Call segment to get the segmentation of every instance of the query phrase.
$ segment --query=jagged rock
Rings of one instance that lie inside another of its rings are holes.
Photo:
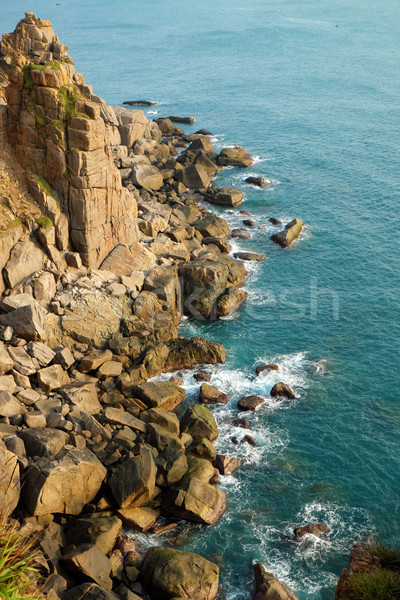
[[[260,262],[266,259],[266,255],[260,253],[244,252],[236,252],[235,254],[234,252],[234,257],[240,260],[249,261],[253,261]]]
[[[193,222],[193,227],[200,232],[203,237],[211,237],[226,238],[230,235],[230,231],[229,227],[227,223],[224,219],[210,213],[209,213],[201,218]]]
[[[104,412],[104,416],[107,423],[111,423],[121,425],[125,425],[130,428],[139,431],[143,433],[147,433],[147,428],[146,424],[121,408],[107,407]]]
[[[212,462],[216,459],[217,453],[216,455],[216,450],[212,443],[206,438],[202,438],[189,446],[187,450],[188,454],[194,455],[200,458],[208,460]]]
[[[4,376],[0,376],[0,392],[8,392],[12,395],[17,387],[13,376],[11,375],[6,375]],[[21,397],[17,399],[21,400]]]
[[[199,371],[193,375],[193,377],[196,381],[201,382],[205,382],[209,383],[211,380],[211,375],[209,372],[205,371]]]
[[[176,415],[166,410],[155,408],[151,408],[151,409],[140,412],[140,419],[146,423],[154,423],[159,425],[172,433],[179,434],[180,429],[179,426],[179,421]]]
[[[231,246],[226,240],[218,238],[212,237],[204,238],[203,237],[202,244],[205,245],[210,245],[215,246],[223,253],[228,254],[232,251],[232,247]]]
[[[26,506],[32,515],[38,516],[50,513],[80,514],[84,505],[90,502],[96,495],[106,475],[106,470],[94,454],[88,449],[81,450],[73,449],[61,451],[57,456],[48,458],[44,457],[39,459],[29,467],[25,474],[25,484],[23,490],[23,495]]]
[[[12,327],[16,335],[26,340],[46,340],[45,321],[45,317],[46,313],[39,303],[34,300],[35,304],[25,305],[4,315],[0,315],[0,324],[6,327]]]
[[[33,375],[36,371],[37,367],[31,358],[23,347],[15,347],[9,346],[8,351],[14,363],[14,369],[22,375],[27,376]]]
[[[2,272],[3,268],[10,258],[10,254],[12,249],[21,237],[23,232],[22,224],[18,224],[10,229],[9,229],[0,235],[0,296],[6,288]]]
[[[182,441],[178,435],[169,431],[158,425],[154,423],[149,423],[147,426],[147,438],[151,446],[156,448],[160,453],[166,448],[172,448],[177,449],[184,452],[184,445]]]
[[[184,453],[184,448],[182,449],[171,447],[165,447],[163,450],[155,460],[157,468],[157,485],[164,486],[174,484],[181,480],[186,473],[188,468],[188,463],[187,458]]]
[[[118,127],[121,137],[121,143],[129,148],[131,148],[135,143],[138,140],[142,137],[148,124],[148,122],[142,110],[135,110],[123,108],[119,106],[111,106],[118,120]]]
[[[83,373],[87,373],[93,370],[97,370],[102,364],[112,359],[112,353],[108,348],[102,352],[97,351],[93,351],[81,359],[79,366],[79,371]]]
[[[33,285],[33,290],[34,296],[36,300],[44,305],[48,305],[51,299],[55,296],[56,292],[56,283],[53,274],[49,272],[42,272],[39,277],[34,280]]]
[[[239,190],[231,187],[221,188],[223,189],[218,188],[215,192],[207,194],[205,198],[210,204],[232,207],[236,207],[242,204],[244,198],[243,193]]]
[[[5,281],[8,287],[12,288],[34,273],[42,269],[46,256],[39,246],[28,240],[18,242],[13,248],[11,252],[10,258],[4,267],[3,272]]]
[[[4,374],[9,372],[13,367],[14,366],[14,362],[7,350],[7,348],[4,343],[5,342],[0,341],[0,375],[4,375]]]
[[[158,190],[162,187],[163,183],[163,179],[162,175],[159,170],[155,167],[151,165],[138,165],[133,167],[132,172],[132,180],[134,185],[148,189],[154,190]]]
[[[117,502],[119,507],[124,508],[132,506],[141,506],[151,501],[154,494],[156,468],[152,454],[147,447],[142,446],[139,455],[128,459],[119,466],[115,468],[109,480],[109,485],[114,497]]]
[[[199,394],[199,402],[203,404],[226,404],[229,400],[229,396],[219,390],[214,386],[210,385],[207,383],[202,383]]]
[[[189,339],[179,338],[168,343],[169,352],[164,366],[165,370],[172,371],[179,369],[184,369],[191,368],[199,364],[209,364],[224,363],[226,359],[226,351],[220,343],[212,341],[196,336]]]
[[[39,387],[40,387],[47,392],[51,391],[56,390],[69,384],[70,380],[68,373],[59,365],[53,365],[48,367],[41,369],[37,372],[38,382]]]
[[[295,395],[293,391],[291,390],[290,386],[282,382],[278,382],[272,388],[270,393],[271,397],[284,397],[290,399],[295,399]]]
[[[214,460],[213,464],[218,470],[222,475],[225,475],[233,472],[237,470],[241,464],[241,460],[240,459],[228,456],[229,455],[218,454]]]
[[[90,544],[83,543],[64,554],[61,560],[62,564],[70,571],[80,576],[91,580],[107,590],[111,590],[112,585],[112,581],[109,576],[111,571],[111,562],[98,547]]]
[[[146,271],[155,266],[157,257],[144,247],[137,244],[133,244],[129,246],[118,244],[106,258],[102,263],[100,269],[108,270],[118,276],[129,276],[136,271]]]
[[[190,434],[195,441],[204,437],[213,442],[218,436],[218,428],[214,416],[206,407],[199,404],[195,404],[187,409],[181,421],[181,432]]]
[[[347,600],[353,597],[354,593],[353,580],[352,582],[353,575],[359,574],[373,574],[382,568],[382,566],[377,556],[372,553],[370,544],[361,542],[357,542],[353,546],[350,557],[348,567],[342,570],[337,586],[335,596],[335,600]]]
[[[151,528],[153,526],[160,514],[160,511],[146,506],[144,507],[134,507],[119,509],[118,514],[127,526],[136,530],[144,532]]]
[[[216,523],[224,512],[226,505],[226,497],[225,493],[209,484],[194,477],[190,478],[185,477],[176,487],[167,489],[163,501],[163,509],[176,517],[209,525]]]
[[[276,364],[265,364],[256,367],[256,374],[259,375],[264,372],[277,371],[279,370],[279,366]]]
[[[158,381],[160,382],[147,382],[135,387],[134,392],[135,397],[139,399],[149,408],[157,408],[171,410],[177,406],[183,399],[186,393],[184,389],[171,382]]]
[[[0,392],[0,417],[13,417],[13,416],[25,414],[27,411],[26,407],[17,400],[13,395],[6,391],[2,391],[4,392]]]
[[[270,239],[276,243],[283,247],[288,247],[294,240],[298,238],[302,230],[304,223],[300,219],[296,218],[286,225],[284,230],[271,236]]]
[[[85,381],[63,386],[60,392],[63,397],[82,411],[89,414],[97,414],[101,412],[101,405],[99,401],[96,387],[94,383],[87,383]]]
[[[240,146],[237,146],[233,148],[223,148],[220,153],[218,157],[218,164],[221,166],[231,166],[245,168],[252,166],[253,162],[251,155],[247,152]]]
[[[200,150],[196,155],[192,163],[187,166],[182,173],[182,181],[187,188],[194,189],[206,189],[210,185],[211,181],[215,175],[217,168],[214,162],[213,162],[204,154]]]
[[[229,288],[218,298],[216,306],[216,312],[218,317],[222,317],[229,316],[239,308],[248,297],[248,293],[241,289],[233,288]]]
[[[197,319],[214,318],[217,316],[217,299],[231,287],[237,288],[243,286],[245,279],[245,271],[243,266],[230,257],[221,254],[214,260],[198,260],[180,265],[180,272],[183,282],[184,312]]]
[[[214,468],[210,461],[193,455],[187,455],[187,462],[188,468],[184,478],[190,479],[195,478],[207,483],[209,483],[214,474]]]
[[[295,528],[294,533],[295,537],[299,539],[308,534],[311,534],[317,537],[326,537],[326,534],[329,533],[330,529],[328,525],[323,523],[318,524],[312,524]]]
[[[27,346],[30,356],[38,361],[42,367],[46,367],[53,360],[55,356],[55,352],[50,348],[44,344],[39,342],[28,342]]]
[[[184,553],[178,550],[154,547],[147,551],[141,570],[141,575],[144,586],[155,600],[162,600],[176,598],[191,598],[195,600],[214,600],[218,592],[219,570],[217,565],[193,553]]]
[[[238,409],[241,410],[246,411],[250,411],[248,410],[254,411],[257,407],[258,406],[264,402],[264,398],[255,395],[251,395],[241,398],[238,402]]]
[[[20,495],[20,470],[17,455],[11,452],[0,443],[0,471],[1,475],[0,480],[0,517],[5,517],[14,510],[18,503]]]
[[[245,182],[256,186],[262,188],[266,187],[270,182],[266,178],[259,176],[261,177],[249,177],[245,179]]]
[[[122,522],[117,516],[108,516],[104,517],[96,515],[90,518],[80,518],[69,524],[66,535],[67,543],[77,546],[80,544],[90,544],[96,546],[103,554],[108,555],[113,548],[122,530]]]
[[[215,153],[215,150],[209,138],[205,137],[200,137],[195,139],[194,139],[189,146],[187,150],[190,151],[201,151],[207,153]]]
[[[19,437],[23,440],[27,455],[31,457],[39,456],[40,457],[57,455],[68,441],[69,435],[65,432],[51,428],[34,428],[30,429],[24,429],[19,433]]]
[[[254,564],[255,582],[255,592],[253,596],[253,600],[298,600],[297,596],[287,588],[287,586],[274,577],[272,573],[268,572],[266,568],[260,563]]]

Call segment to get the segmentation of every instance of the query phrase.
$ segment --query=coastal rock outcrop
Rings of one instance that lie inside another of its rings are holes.
[[[296,218],[286,225],[284,230],[271,236],[270,239],[281,246],[285,248],[292,244],[294,240],[298,238],[303,228],[304,224],[300,219]]]
[[[267,569],[263,564],[259,563],[254,565],[255,583],[256,589],[252,600],[298,600],[298,598],[286,585],[281,582],[270,572]]]

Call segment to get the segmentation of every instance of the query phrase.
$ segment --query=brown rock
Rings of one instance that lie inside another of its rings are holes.
[[[258,563],[254,565],[255,581],[255,592],[253,596],[253,600],[298,600],[298,597],[292,592],[270,572],[267,569],[263,564]]]
[[[299,539],[308,534],[313,535],[317,537],[326,537],[330,530],[329,525],[322,523],[318,524],[312,524],[295,528],[294,533],[295,537]]]
[[[218,164],[222,166],[231,166],[245,168],[252,166],[253,160],[249,153],[239,146],[232,148],[226,148],[222,149],[219,155],[218,160]]]
[[[199,398],[199,402],[203,404],[226,404],[229,400],[229,396],[219,390],[214,386],[212,386],[207,383],[202,383],[200,389]]]
[[[272,388],[270,393],[271,397],[284,397],[290,399],[295,399],[295,395],[294,393],[288,385],[282,382],[278,382]]]
[[[111,562],[96,546],[89,544],[80,544],[79,546],[71,550],[62,557],[61,562],[67,569],[76,574],[89,579],[106,589],[111,590],[112,582],[109,576],[111,571]]]
[[[241,398],[238,402],[238,408],[239,410],[248,411],[254,411],[257,407],[258,406],[264,402],[264,398],[255,395],[251,395]]]
[[[262,373],[267,372],[267,373],[271,371],[277,371],[279,370],[279,366],[276,364],[263,364],[265,365],[260,365],[256,367],[256,374],[259,375]]]
[[[288,247],[294,240],[298,238],[303,228],[304,224],[301,220],[296,218],[286,225],[284,230],[271,236],[270,239],[276,243],[283,247]]]
[[[213,464],[218,470],[222,475],[225,475],[233,472],[237,470],[241,464],[241,459],[231,457],[227,455],[218,454],[213,462]]]

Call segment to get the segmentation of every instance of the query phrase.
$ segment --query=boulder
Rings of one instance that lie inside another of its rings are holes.
[[[121,600],[120,596],[93,583],[88,583],[88,582],[72,588],[65,592],[62,597],[63,600]],[[137,600],[138,597],[133,596],[133,598],[127,596],[126,600]]]
[[[118,244],[103,261],[99,269],[110,271],[118,276],[129,276],[135,271],[147,271],[156,265],[156,256],[140,244],[132,244],[128,247],[128,245]],[[118,329],[114,329],[116,332]]]
[[[252,185],[262,188],[266,187],[270,182],[270,181],[263,177],[254,177],[252,176],[245,179],[245,182]]]
[[[146,382],[134,388],[134,396],[141,400],[148,408],[157,408],[167,410],[171,410],[177,406],[183,399],[186,393],[184,389],[171,382],[160,381],[156,382]]]
[[[247,299],[249,294],[245,291],[241,289],[233,288],[229,288],[218,298],[216,306],[216,312],[218,317],[225,317],[230,315],[236,311]]]
[[[282,225],[282,221],[280,221],[280,220],[273,217],[272,216],[269,220],[269,222],[270,222],[274,225]]]
[[[210,461],[193,455],[187,455],[187,462],[188,468],[184,478],[190,479],[195,478],[207,483],[209,483],[214,474],[214,468]]]
[[[203,237],[211,237],[226,238],[230,235],[230,231],[229,227],[227,223],[224,219],[217,216],[211,213],[207,213],[207,214],[193,222],[193,227],[200,232]]]
[[[112,582],[109,576],[111,571],[111,562],[98,547],[90,544],[83,543],[64,554],[61,560],[63,566],[73,573],[86,579],[90,579],[107,590],[111,590]]]
[[[201,337],[197,336],[189,339],[179,338],[168,343],[169,352],[164,366],[165,370],[172,371],[179,369],[186,369],[191,368],[199,364],[209,364],[224,363],[226,359],[226,351],[220,343],[211,341]]]
[[[37,372],[38,384],[40,388],[47,392],[53,391],[65,386],[70,383],[70,378],[68,374],[61,366],[57,364],[41,369]]]
[[[74,449],[63,450],[54,457],[44,457],[39,459],[28,468],[25,474],[25,483],[22,492],[25,503],[30,513],[36,517],[50,513],[60,513],[76,515],[80,514],[84,506],[95,497],[106,475],[106,470],[95,455],[86,448],[82,450]]]
[[[141,507],[132,507],[119,509],[118,514],[125,524],[129,527],[139,531],[145,532],[153,526],[160,514],[160,511],[150,507],[145,506]]]
[[[82,411],[89,414],[99,414],[101,411],[101,405],[98,399],[98,394],[96,386],[94,383],[87,383],[84,381],[75,383],[64,386],[60,391],[61,395],[70,403]]]
[[[42,428],[23,429],[19,434],[19,436],[24,442],[27,455],[31,457],[41,457],[54,456],[58,454],[68,442],[70,436],[65,432],[51,428]]]
[[[20,346],[16,347],[8,346],[8,352],[12,359],[14,363],[14,369],[19,373],[24,376],[28,376],[32,375],[36,373],[37,367],[37,363],[35,364],[32,359],[26,351],[24,347]]]
[[[306,535],[309,534],[313,535],[317,537],[324,538],[330,531],[329,525],[322,523],[318,524],[311,524],[295,528],[294,531],[295,538],[300,539]]]
[[[0,324],[5,327],[9,326],[13,328],[15,335],[28,341],[31,340],[42,340],[46,339],[45,322],[46,311],[42,308],[40,304],[35,301],[35,304],[26,305],[6,314],[0,316]]]
[[[0,442],[0,471],[1,475],[0,480],[0,518],[4,518],[16,508],[20,497],[20,468],[18,462],[18,456],[7,449]]]
[[[214,386],[207,383],[202,383],[199,394],[199,402],[203,404],[226,404],[229,400],[229,396],[219,390]]]
[[[2,391],[4,392],[0,392],[0,417],[13,417],[13,416],[25,414],[27,411],[26,407],[16,398],[13,395],[6,391]]]
[[[142,433],[147,433],[147,427],[145,423],[132,415],[128,412],[121,408],[107,407],[104,412],[105,422],[129,427],[134,430],[140,431]]]
[[[231,235],[232,238],[246,239],[250,239],[251,237],[251,233],[247,230],[243,228],[236,228],[232,230]]]
[[[371,544],[364,542],[357,542],[353,546],[347,568],[342,570],[338,582],[335,595],[335,600],[347,600],[354,597],[354,575],[359,574],[366,577],[367,584],[369,578],[382,569],[382,565],[377,556],[372,551]],[[385,589],[380,586],[376,589],[381,592],[380,597],[385,599],[389,597],[385,593]],[[370,598],[374,598],[373,595],[367,594],[363,597]],[[376,591],[372,587],[372,594]]]
[[[271,397],[284,397],[290,399],[295,399],[295,394],[290,387],[290,386],[282,382],[278,382],[272,388],[270,393]]]
[[[185,450],[183,442],[177,434],[173,433],[154,423],[149,423],[147,426],[147,439],[150,445],[155,448],[161,453],[165,448],[172,448],[180,450],[182,453]]]
[[[184,449],[170,447],[166,447],[157,457],[155,461],[157,468],[157,484],[161,486],[168,486],[178,482],[183,478],[187,471],[188,467],[188,460],[184,453]]]
[[[111,350],[107,349],[102,352],[98,351],[93,351],[88,354],[82,358],[79,364],[79,371],[83,373],[87,373],[93,370],[97,370],[102,364],[112,359],[112,354]]]
[[[213,465],[219,470],[220,474],[225,475],[233,472],[237,470],[241,464],[241,460],[240,459],[228,456],[229,455],[218,454],[214,460]]]
[[[6,284],[9,288],[13,288],[29,276],[42,269],[46,256],[42,249],[30,240],[18,242],[11,251],[10,257],[3,270],[4,279]]]
[[[209,138],[205,137],[200,137],[195,139],[194,139],[189,146],[187,150],[190,151],[201,151],[207,153],[215,153],[215,150]]]
[[[14,362],[7,350],[6,346],[5,346],[4,342],[0,341],[0,376],[11,371],[14,365]]]
[[[28,352],[32,358],[36,359],[42,367],[46,367],[50,362],[52,362],[55,357],[55,352],[50,348],[44,344],[39,342],[29,342],[27,345]]]
[[[276,243],[283,247],[288,247],[294,240],[298,238],[302,230],[304,223],[300,219],[296,218],[286,225],[284,230],[275,234],[270,237],[271,240]]]
[[[193,375],[193,377],[196,381],[201,382],[205,382],[209,383],[211,380],[211,375],[209,372],[203,371],[199,371]]]
[[[216,205],[231,207],[236,207],[242,204],[244,198],[243,194],[240,190],[230,187],[225,188],[217,188],[217,190],[212,193],[206,193],[205,200],[211,204]]]
[[[198,457],[198,458],[202,458],[211,462],[215,460],[217,455],[216,450],[212,443],[206,438],[202,438],[198,440],[191,444],[187,450],[188,454],[194,455]]]
[[[157,191],[162,187],[163,183],[163,179],[162,175],[159,170],[155,167],[151,165],[137,165],[132,168],[132,178],[133,184],[141,188],[143,188]]]
[[[239,410],[248,411],[254,411],[257,407],[258,406],[264,402],[264,398],[254,395],[249,395],[251,396],[246,396],[241,398],[238,402],[238,408]]]
[[[213,442],[218,436],[218,428],[213,414],[204,406],[199,404],[195,404],[187,409],[181,421],[181,432],[190,434],[195,441],[204,437]]]
[[[141,506],[149,502],[152,498],[154,494],[156,472],[156,468],[152,454],[148,447],[142,446],[139,455],[129,458],[113,470],[108,483],[115,499],[120,508],[125,508],[133,506]]]
[[[262,373],[267,372],[267,373],[271,371],[277,371],[279,370],[279,366],[276,364],[263,364],[265,365],[260,365],[256,367],[256,374],[259,375]]]
[[[83,517],[69,523],[66,535],[67,543],[76,546],[80,544],[88,544],[93,545],[99,549],[103,554],[108,555],[113,548],[122,530],[122,523],[120,519],[114,515],[102,517],[97,515],[92,517]]]
[[[166,600],[174,598],[201,600],[214,600],[218,593],[219,569],[217,565],[195,554],[188,552],[182,552],[178,550],[160,547],[152,547],[147,552],[141,570],[141,577],[145,588],[155,600]]]
[[[163,501],[163,509],[168,513],[173,515],[178,518],[210,525],[215,524],[219,519],[225,510],[226,504],[226,494],[217,488],[195,477],[185,477],[178,485],[173,488],[169,488],[166,492]]]
[[[175,414],[165,410],[156,408],[151,408],[151,409],[140,412],[140,419],[146,423],[154,423],[159,425],[165,429],[175,434],[179,434],[180,430],[179,425],[179,420]]]
[[[218,157],[218,164],[221,166],[231,166],[243,168],[247,168],[253,165],[253,160],[251,155],[240,146],[237,146],[233,148],[223,148],[220,153]]]
[[[255,592],[253,596],[253,600],[299,600],[297,596],[287,588],[287,586],[274,577],[272,573],[267,571],[263,564],[258,563],[254,565],[255,581]]]
[[[194,189],[207,189],[216,173],[217,168],[214,162],[213,162],[202,152],[198,152],[192,163],[185,168],[182,174],[182,182],[187,188]]]

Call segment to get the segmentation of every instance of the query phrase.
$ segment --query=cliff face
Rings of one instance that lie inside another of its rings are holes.
[[[7,104],[7,134],[18,161],[27,172],[29,189],[41,209],[55,224],[59,250],[64,251],[69,247],[79,252],[86,266],[97,266],[118,243],[132,244],[138,239],[136,199],[121,183],[121,178],[113,162],[113,148],[121,143],[119,124],[114,112],[86,84],[82,75],[76,72],[73,61],[66,53],[67,47],[60,43],[49,22],[38,19],[28,12],[12,34],[5,34],[0,44],[0,79]],[[125,126],[131,133],[131,143],[145,135],[148,124],[141,111],[133,111]],[[68,227],[68,236],[61,234]]]

